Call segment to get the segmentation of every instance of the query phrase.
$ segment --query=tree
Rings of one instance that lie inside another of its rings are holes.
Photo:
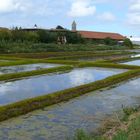
[[[64,29],[62,26],[59,25],[55,28],[58,29],[62,29],[60,30]]]
[[[117,41],[113,40],[114,39],[108,37],[104,39],[104,43],[107,45],[116,45],[117,43]]]
[[[130,48],[131,49],[133,49],[133,44],[130,39],[126,38],[124,41],[123,45]]]

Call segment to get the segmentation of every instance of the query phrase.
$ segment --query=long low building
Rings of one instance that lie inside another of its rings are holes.
[[[83,38],[95,40],[95,39],[98,40],[109,38],[114,39],[112,40],[122,41],[126,38],[122,35],[117,33],[100,32],[88,31],[77,31]]]

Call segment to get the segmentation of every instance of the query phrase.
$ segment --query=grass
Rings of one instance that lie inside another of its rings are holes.
[[[118,63],[131,61],[135,60],[139,60],[140,58],[140,57],[133,58],[129,57],[124,58],[126,57],[122,58],[117,58],[110,60],[107,61],[112,63],[113,62],[117,62]]]
[[[126,69],[140,69],[140,66],[129,65],[121,64],[108,63],[107,61],[97,61],[95,62],[83,62],[79,63],[78,67],[82,68],[83,67],[98,67],[111,68]]]
[[[126,127],[125,129],[121,129],[116,132],[116,133],[112,138],[112,140],[140,140],[140,110],[134,109],[135,108],[130,108],[128,109],[127,109],[129,113],[128,115],[127,113],[128,117],[128,118],[125,123]],[[123,121],[122,124],[124,123]]]
[[[97,54],[93,53],[89,54],[91,53],[87,54],[89,53],[82,54],[72,55],[71,56],[67,55],[67,56],[53,57],[48,58],[48,59],[55,60],[71,60],[72,58],[72,60],[76,59],[85,58],[95,58],[100,57],[101,58],[111,56],[109,57],[113,56],[111,57],[116,57],[117,55],[117,57],[121,56],[126,57],[124,56],[129,57],[127,56],[134,53],[130,52],[116,52],[114,53],[110,52],[106,52],[102,53],[104,52],[100,53],[102,52],[98,53],[100,52],[96,53]]]
[[[1,53],[27,53],[44,52],[63,52],[82,51],[86,51],[109,50],[122,50],[129,49],[128,47],[116,45],[109,45],[99,44],[101,45],[89,43],[81,44],[73,44],[59,45],[54,43],[50,44],[42,43],[23,42],[0,42],[0,49]]]
[[[39,59],[21,59],[23,60],[14,61],[10,61],[6,62],[8,61],[4,62],[2,62],[4,61],[0,62],[0,67],[13,66],[22,65],[31,64],[42,63],[46,63],[61,64],[72,65],[76,65],[80,63],[78,61],[64,60],[53,60]]]
[[[127,80],[136,76],[140,75],[140,69],[136,70],[133,70],[120,74],[109,77],[105,79],[101,80],[95,82],[80,86],[57,92],[50,94],[33,98],[24,100],[19,102],[18,102],[8,105],[0,107],[0,121],[3,121],[11,118],[14,117],[25,114],[32,111],[37,109],[44,108],[44,107],[59,103],[63,101],[66,101],[71,99],[82,95],[87,93],[91,91],[93,91],[110,86],[114,84],[116,84],[125,80]]]
[[[40,61],[28,59],[29,60],[23,60],[15,61],[1,62],[0,63],[0,67],[13,66],[20,65],[31,64],[40,63]]]
[[[25,58],[30,58],[37,59],[48,58],[52,59],[50,58],[55,59],[55,58],[58,59],[66,59],[64,58],[68,59],[70,56],[70,58],[75,57],[73,58],[81,57],[94,56],[98,57],[96,56],[101,56],[116,55],[120,55],[135,54],[134,52],[120,51],[114,51],[116,52],[112,51],[69,51],[65,52],[48,52],[32,53],[18,53],[14,54],[16,53],[12,54],[1,54],[0,56],[3,57],[10,57]]]
[[[127,120],[120,121],[120,124],[116,124],[116,127],[113,123],[112,125],[112,129],[110,126],[109,135],[108,137],[108,130],[103,133],[101,137],[101,135],[99,136],[94,136],[85,132],[86,131],[81,130],[77,130],[77,133],[76,131],[75,135],[73,135],[75,136],[68,140],[140,140],[140,109],[138,108],[125,108],[123,109],[124,113],[124,119],[127,115]]]
[[[6,81],[14,79],[19,79],[20,78],[32,76],[44,74],[53,73],[58,72],[62,72],[70,70],[74,69],[73,68],[72,66],[62,66],[58,67],[45,69],[35,70],[26,72],[12,73],[8,74],[0,75],[0,81]]]

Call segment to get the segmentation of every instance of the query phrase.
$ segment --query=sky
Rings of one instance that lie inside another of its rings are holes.
[[[120,33],[126,36],[133,36],[140,37],[140,0],[0,0],[0,27],[6,27],[11,28],[16,26],[20,26],[23,28],[31,28],[36,24],[41,28],[54,28],[58,25],[61,25],[67,29],[71,29],[71,23],[75,20],[77,24],[77,29],[80,30],[98,31],[105,32],[115,32]]]

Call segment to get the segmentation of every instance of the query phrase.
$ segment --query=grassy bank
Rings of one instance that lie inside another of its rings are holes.
[[[0,81],[7,81],[13,79],[17,79],[19,78],[32,76],[44,74],[57,72],[61,72],[69,70],[72,70],[74,68],[79,68],[92,67],[109,68],[126,69],[140,69],[140,66],[135,66],[119,64],[107,63],[103,62],[105,61],[89,62],[80,62],[82,63],[75,61],[71,61],[49,60],[33,60],[27,61],[23,60],[25,61],[21,61],[9,62],[3,63],[3,66],[9,66],[10,63],[10,66],[14,65],[14,66],[18,65],[29,64],[40,62],[41,63],[47,63],[45,62],[50,63],[60,64],[64,64],[67,66],[61,66],[52,68],[42,69],[30,71],[24,72],[12,73],[0,75]],[[0,64],[1,66],[1,62]]]
[[[2,43],[1,41],[0,46],[0,51],[3,53],[27,53],[44,52],[59,52],[76,51],[88,51],[105,50],[122,50],[129,49],[129,48],[124,46],[118,45],[107,45],[101,44],[101,45],[89,43],[81,44],[73,44],[59,45],[55,43],[50,44],[46,43],[41,43],[25,42],[8,42]]]
[[[76,65],[80,63],[78,61],[66,60],[53,60],[39,59],[21,59],[23,60],[13,61],[5,61],[7,62],[4,61],[0,62],[0,67],[12,66],[23,65],[31,64],[44,63],[60,64],[67,65]]]
[[[87,93],[88,92],[93,91],[110,86],[118,83],[140,75],[140,69],[136,70],[133,70],[120,74],[109,77],[103,80],[98,81],[84,85],[61,91],[50,94],[25,100],[15,103],[1,107],[0,108],[0,121],[3,121],[10,118],[25,114],[34,110],[42,108],[64,101],[74,98]]]
[[[29,59],[27,60],[22,60],[14,61],[0,62],[0,67],[13,66],[22,65],[31,64],[40,63],[39,59],[37,62],[37,60],[33,60]]]
[[[105,130],[99,135],[94,134],[96,135],[89,134],[82,130],[77,130],[77,131],[73,137],[68,139],[69,140],[139,140],[140,138],[140,108],[138,107],[134,108],[123,108],[123,114],[122,118],[119,118],[117,115],[116,118],[111,118],[107,120],[105,126],[103,126]],[[103,129],[102,127],[101,130]]]
[[[8,74],[0,75],[0,81],[6,81],[14,79],[19,79],[20,78],[32,76],[44,74],[53,73],[58,72],[62,72],[70,70],[74,69],[73,68],[72,66],[62,66],[58,67],[45,69],[36,70],[30,71],[25,72],[13,73]]]
[[[85,67],[98,67],[107,68],[111,68],[126,69],[140,69],[140,66],[129,65],[121,64],[107,63],[107,61],[98,61],[94,62],[83,62],[79,63],[78,67],[80,68]]]
[[[87,56],[102,56],[107,55],[105,56],[110,55],[124,55],[131,54],[135,54],[137,53],[127,51],[123,51],[119,50],[120,51],[116,50],[118,51],[82,51],[78,50],[80,51],[75,51],[59,52],[48,52],[32,53],[22,53],[6,54],[1,54],[0,56],[11,57],[26,58],[40,59],[45,58],[54,58],[58,57],[58,58],[60,57],[61,59],[67,57],[71,57],[84,56],[82,57]]]
[[[123,57],[125,58],[115,58],[107,61],[113,63],[118,63],[131,61],[136,60],[140,60],[140,57],[133,58],[131,57],[125,57],[127,58]]]
[[[140,111],[136,112],[135,112],[130,115],[127,121],[121,123],[120,127],[118,129],[115,133],[116,134],[112,135],[112,140],[140,140]]]
[[[83,58],[104,58],[111,57],[112,55],[112,59],[114,57],[125,57],[125,58],[132,54],[133,53],[128,53],[130,52],[126,53],[127,52],[122,53],[109,53],[103,52],[105,53],[101,53],[93,54],[95,53],[91,54],[84,54],[71,56],[67,56],[55,57],[48,58],[48,59],[55,60],[71,60]]]

